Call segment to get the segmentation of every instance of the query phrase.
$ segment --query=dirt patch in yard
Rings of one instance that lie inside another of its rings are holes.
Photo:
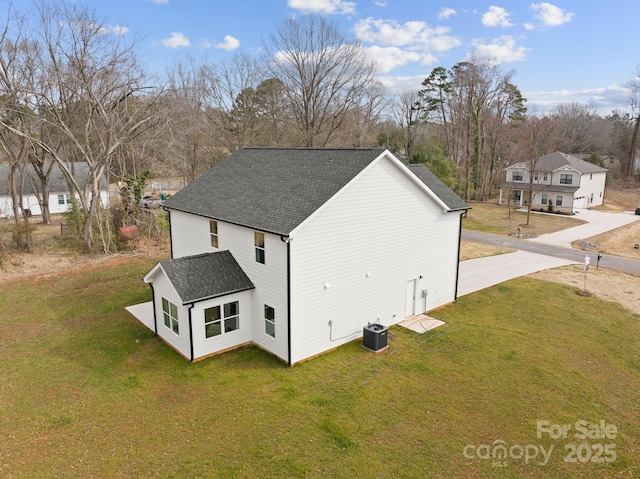
[[[598,269],[592,268],[586,273],[586,289],[585,285],[585,273],[582,265],[571,265],[533,273],[529,276],[537,279],[559,283],[575,287],[576,291],[585,290],[594,296],[604,300],[618,303],[633,313],[640,315],[640,277],[602,268]]]
[[[595,254],[599,253],[613,255],[633,259],[640,260],[640,220],[635,222],[608,232],[585,239],[585,241],[597,247],[597,250],[583,247],[579,240],[572,243],[573,248],[591,251]],[[638,248],[634,248],[637,243]]]

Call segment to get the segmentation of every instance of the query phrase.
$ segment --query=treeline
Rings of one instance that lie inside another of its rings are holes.
[[[137,184],[149,174],[182,177],[188,182],[229,154],[241,147],[356,147],[385,146],[407,161],[424,163],[467,200],[492,197],[507,165],[555,150],[590,154],[593,161],[612,153],[624,163],[624,174],[632,175],[638,120],[630,115],[615,112],[603,119],[590,106],[567,103],[542,116],[527,110],[526,100],[513,82],[515,71],[503,72],[497,65],[473,57],[448,69],[438,67],[415,89],[394,97],[388,94],[377,78],[376,64],[357,41],[342,33],[334,21],[317,15],[285,20],[264,42],[261,57],[239,54],[216,64],[187,60],[170,67],[162,81],[148,74],[138,53],[139,39],[116,31],[94,11],[79,3],[40,1],[22,11],[10,5],[0,33],[0,142],[5,162],[9,162],[15,219],[26,218],[19,199],[25,192],[23,178],[26,165],[32,165],[41,184],[43,221],[50,221],[46,195],[53,164],[62,168],[79,200],[77,207],[83,218],[83,240],[87,249],[109,250],[109,214],[102,214],[98,188],[102,177],[128,185]],[[77,181],[71,166],[77,161],[88,164],[88,181]],[[119,222],[135,221],[130,215],[119,215]]]

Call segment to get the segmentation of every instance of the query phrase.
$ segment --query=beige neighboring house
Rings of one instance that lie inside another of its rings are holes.
[[[533,190],[532,210],[559,212],[571,214],[577,210],[597,206],[603,204],[608,169],[593,164],[571,155],[557,151],[556,152],[540,157],[535,164],[532,184],[530,180],[529,162],[523,162],[512,165],[506,168],[506,181],[500,185],[500,204],[506,203],[508,199],[513,204],[522,207],[528,206],[529,193],[531,186]]]

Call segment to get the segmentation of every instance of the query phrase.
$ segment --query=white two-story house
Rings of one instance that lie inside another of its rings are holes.
[[[154,330],[166,342],[190,361],[248,344],[267,350],[291,365],[361,337],[369,322],[390,326],[416,314],[436,308],[456,300],[462,214],[470,207],[423,165],[405,165],[385,149],[336,149],[247,148],[235,152],[164,203],[170,218],[172,259],[159,262],[143,279],[153,288]]]
[[[573,156],[560,152],[555,152],[539,158],[535,163],[535,167],[531,177],[529,162],[523,162],[512,165],[506,168],[506,181],[500,185],[500,192],[499,203],[510,202],[521,207],[527,206],[529,199],[529,190],[533,192],[531,206],[533,210],[568,213],[570,214],[579,209],[588,208],[603,204],[606,182],[606,177],[608,170]]]

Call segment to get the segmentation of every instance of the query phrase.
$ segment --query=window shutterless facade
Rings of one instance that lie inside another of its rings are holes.
[[[275,338],[275,309],[267,305],[264,305],[265,329],[265,333],[271,337]]]
[[[558,195],[557,197],[556,195],[556,206],[562,206],[563,200],[563,196]]]
[[[164,321],[164,325],[168,328],[172,330],[175,334],[179,335],[179,331],[178,314],[177,306],[166,299],[162,297],[162,305]]]
[[[545,204],[546,206],[548,199],[548,195],[546,194],[542,194],[541,199],[541,204]]]
[[[254,232],[255,257],[257,263],[265,264],[265,250],[264,233],[258,232]]]
[[[523,181],[523,172],[519,171],[513,171],[512,174],[512,181],[516,182],[520,182]]]

